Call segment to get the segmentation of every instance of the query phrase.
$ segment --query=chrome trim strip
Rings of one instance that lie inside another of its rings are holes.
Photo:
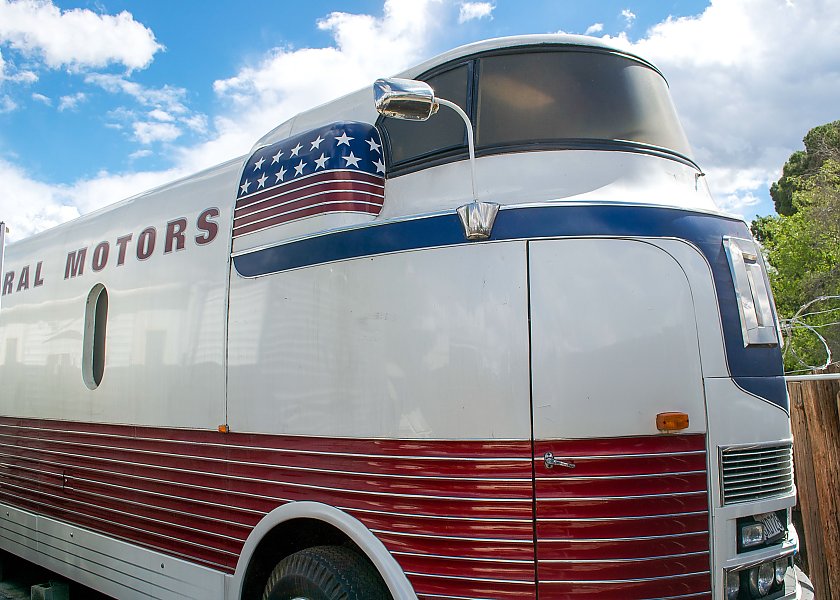
[[[656,519],[691,516],[708,515],[709,510],[696,511],[681,513],[675,513],[639,516],[625,516],[610,518],[603,517],[593,518],[540,518],[539,522],[609,522],[629,520]]]
[[[197,514],[181,510],[128,500],[121,497],[97,493],[70,487],[65,489],[67,489],[74,494],[89,496],[102,499],[116,501],[138,507],[164,511],[178,515],[191,518],[198,520],[224,524],[236,528],[246,530],[246,536],[255,526],[224,519]],[[124,487],[112,485],[108,487],[114,487],[125,489]],[[220,507],[223,505],[215,505],[214,506]],[[75,477],[71,479],[79,479]],[[265,513],[258,513],[261,515]]]
[[[696,451],[689,451],[654,453],[624,454],[588,455],[576,455],[565,453],[558,453],[565,458],[577,460],[589,459],[594,460],[598,459],[647,458],[696,455],[705,455],[707,450],[698,450]],[[543,462],[544,457],[542,456],[532,458],[534,462]],[[549,441],[541,441],[541,443],[552,443]]]
[[[331,492],[355,494],[369,496],[379,496],[473,502],[506,503],[521,502],[531,504],[532,498],[467,497],[445,496],[439,496],[424,494],[403,494],[391,492],[368,490],[353,490],[342,488],[263,479],[264,478],[252,478],[155,465],[136,463],[107,458],[73,454],[54,451],[39,450],[53,455],[70,456],[83,459],[128,465],[194,475],[205,476],[234,481],[241,481],[291,487],[301,489],[314,489]],[[26,459],[35,462],[40,462],[72,469],[83,469],[83,467],[33,459]],[[137,479],[149,479],[145,477],[115,472],[108,472],[115,475]],[[167,481],[168,485],[185,485],[180,482]],[[222,490],[226,493],[234,493],[228,490]],[[0,456],[10,456],[1,452]]]
[[[540,580],[540,583],[564,583],[587,584],[617,584],[638,583],[663,580],[668,579],[675,579],[701,575],[711,575],[710,570],[697,572],[676,574],[672,575],[648,578],[640,578],[616,580]]]
[[[579,563],[588,564],[593,563],[597,564],[602,563],[629,563],[649,560],[670,559],[702,555],[709,555],[710,551],[705,551],[676,554],[636,558],[616,559],[541,559],[538,561],[540,564],[545,563]]]
[[[472,522],[487,523],[510,523],[533,524],[533,519],[529,518],[527,519],[496,517],[479,518],[479,517],[434,515],[411,513],[406,513],[349,507],[348,506],[336,505],[336,507],[346,512],[352,513],[357,512],[401,517],[415,519],[423,519]]]
[[[121,523],[120,527],[141,533],[145,535],[161,538],[165,540],[174,540],[196,548],[204,549],[238,558],[239,554],[221,549],[192,542],[168,535],[150,531]],[[7,495],[23,501],[55,509],[61,511],[67,510],[48,502],[34,500],[26,498],[6,492],[3,492]],[[110,524],[112,521],[98,517],[87,515],[83,517],[93,520]],[[73,523],[64,519],[54,517],[50,517],[66,523]],[[53,497],[46,494],[40,494],[43,496]],[[107,535],[119,536],[115,534],[108,533]],[[141,544],[140,542],[132,541],[135,544]],[[194,558],[191,560],[198,560]]]
[[[759,565],[765,562],[769,562],[784,558],[790,557],[796,553],[798,549],[796,545],[785,547],[784,542],[780,553],[753,559],[728,567],[724,567],[724,572],[731,571],[739,571]]]
[[[63,440],[49,440],[49,444],[78,446],[111,451],[116,450],[129,454],[136,454],[144,456],[155,456],[186,460],[196,462],[206,462],[272,469],[283,469],[292,471],[324,473],[376,478],[394,478],[447,481],[456,480],[467,480],[471,482],[491,482],[496,483],[531,482],[530,472],[527,477],[469,477],[461,475],[457,476],[419,475],[368,472],[358,471],[350,471],[269,463],[265,463],[181,454],[129,448],[121,448],[81,443]],[[0,442],[0,447],[7,447],[34,452],[45,452],[60,453],[54,449],[39,448],[28,446],[24,447]],[[59,452],[63,455],[82,456],[95,460],[102,458],[94,455],[84,455]],[[119,461],[126,464],[139,465],[146,465],[158,468],[166,468],[162,465],[154,465],[125,461]],[[44,441],[38,438],[19,437],[18,439],[27,440]],[[6,437],[0,433],[0,438]],[[214,471],[207,472],[215,474]]]
[[[707,471],[704,469],[702,470],[646,474],[624,475],[608,475],[586,476],[565,475],[553,476],[540,476],[536,477],[537,481],[551,482],[560,480],[564,481],[587,480],[602,480],[650,478],[677,476],[701,474],[705,476]]]
[[[487,558],[470,557],[432,554],[392,550],[391,553],[395,555],[437,559],[458,561],[467,562],[481,562],[494,563],[515,564],[533,566],[535,560]]]
[[[709,531],[707,529],[674,534],[670,534],[651,536],[599,538],[539,538],[541,543],[561,542],[566,543],[610,542],[613,541],[632,541],[643,540],[672,539],[700,535],[708,535]]]
[[[502,583],[535,586],[535,582],[532,580],[516,580],[494,579],[448,575],[444,575],[429,573],[422,573],[405,571],[406,576],[428,577],[440,579],[455,579],[461,581],[472,581],[484,583]]]
[[[437,534],[425,534],[409,532],[396,532],[371,528],[370,531],[379,534],[415,538],[453,540],[460,541],[486,543],[498,543],[521,544],[534,545],[533,535],[526,538],[494,538],[472,537],[448,536]]]
[[[185,531],[189,531],[232,542],[244,544],[246,538],[239,538],[205,530],[135,514],[127,511],[97,505],[93,507],[98,511],[123,515],[139,520]],[[3,488],[11,488],[39,497],[44,497],[83,506],[92,506],[88,503],[65,497],[59,498],[52,494],[4,482]],[[117,523],[122,527],[143,532],[148,535],[154,535],[171,539],[202,548],[210,548],[216,551],[234,556],[239,556],[239,554],[185,540],[169,535],[142,529],[122,523]],[[68,509],[37,500],[27,499],[13,494],[9,494],[25,501],[50,506],[64,512]],[[115,523],[113,521],[84,514],[83,518],[89,518],[110,523]]]
[[[378,460],[391,459],[398,461],[409,460],[491,462],[489,461],[512,462],[532,462],[532,457],[481,457],[459,456],[425,456],[382,454],[346,453],[310,450],[283,448],[276,448],[257,446],[248,446],[210,442],[183,441],[150,437],[137,438],[138,440],[163,444],[171,444],[253,451],[252,450],[293,454],[317,455],[331,457],[369,458]],[[124,435],[57,429],[41,428],[18,425],[12,426],[0,423],[0,431],[4,428],[40,431],[53,435],[57,432],[67,434],[102,437],[120,440],[124,439]],[[386,441],[425,442],[463,442],[469,440],[414,440],[390,439]],[[492,442],[511,443],[529,443],[529,440],[515,439],[499,439]],[[303,439],[322,439],[318,436],[289,435],[284,437]],[[90,446],[106,449],[130,449],[117,446],[106,446],[92,445]],[[24,437],[13,434],[4,434],[0,433],[0,437],[7,435],[11,437]],[[24,438],[44,441],[50,438]],[[176,431],[190,431],[192,430],[172,429]],[[206,429],[198,431],[209,433]],[[353,439],[351,438],[335,438],[339,439]],[[80,446],[86,444],[79,442]]]
[[[560,501],[564,502],[610,500],[635,499],[666,497],[701,495],[699,494],[708,495],[708,490],[699,490],[700,491],[666,493],[660,494],[635,495],[619,496],[603,496],[581,497],[546,497],[538,495],[536,499],[537,502],[551,502]]]

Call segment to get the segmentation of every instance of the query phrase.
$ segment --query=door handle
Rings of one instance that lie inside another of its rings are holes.
[[[546,452],[544,455],[544,464],[547,469],[551,469],[558,466],[570,469],[573,469],[577,466],[572,462],[566,461],[555,458],[552,452]]]

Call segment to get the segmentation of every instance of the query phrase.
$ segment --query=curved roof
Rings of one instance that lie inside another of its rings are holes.
[[[526,46],[551,45],[588,47],[617,52],[634,58],[655,68],[649,61],[614,46],[608,44],[601,39],[583,35],[563,34],[530,34],[523,35],[493,38],[460,46],[429,59],[399,74],[397,77],[414,78],[435,67],[460,58],[487,51],[518,46]]]

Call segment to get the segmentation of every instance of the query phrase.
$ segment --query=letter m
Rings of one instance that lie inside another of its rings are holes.
[[[87,248],[84,248],[68,253],[66,262],[64,279],[68,279],[83,274]]]

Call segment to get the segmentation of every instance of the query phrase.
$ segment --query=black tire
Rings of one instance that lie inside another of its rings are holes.
[[[277,564],[270,575],[261,600],[391,600],[391,597],[377,571],[368,560],[351,549],[339,546],[319,546],[302,550],[286,557]]]

